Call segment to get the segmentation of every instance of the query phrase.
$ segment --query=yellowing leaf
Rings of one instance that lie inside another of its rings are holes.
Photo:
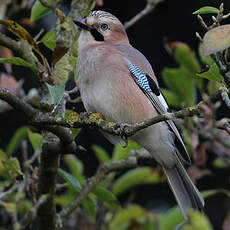
[[[5,161],[5,167],[7,168],[8,172],[11,176],[13,179],[16,176],[23,175],[22,171],[21,170],[20,164],[17,158],[15,157],[10,157],[9,159]]]
[[[29,32],[20,25],[14,21],[12,20],[0,20],[0,24],[4,25],[6,28],[22,40],[29,44],[32,48],[34,50],[39,54],[42,59],[45,66],[47,67],[47,63],[46,59],[41,52],[38,46],[31,35],[30,36]]]
[[[3,161],[7,159],[7,156],[5,152],[1,149],[0,150],[0,160],[4,160]]]
[[[2,149],[0,149],[0,176],[5,172],[5,168],[4,163],[7,159],[7,155],[4,153]]]
[[[206,33],[203,39],[203,47],[204,55],[208,55],[216,53],[219,51],[222,51],[230,47],[230,25],[224,25],[222,26],[221,26],[214,28]]]
[[[16,204],[14,203],[6,202],[2,202],[1,200],[0,204],[3,205],[8,213],[14,213],[16,210]]]
[[[72,70],[71,60],[69,55],[67,53],[55,64],[54,73],[55,82],[59,85],[61,85],[65,84],[68,80]]]

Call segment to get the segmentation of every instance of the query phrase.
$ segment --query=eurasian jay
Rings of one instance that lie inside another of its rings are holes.
[[[102,114],[106,120],[115,122],[132,124],[168,112],[169,108],[167,103],[159,88],[158,83],[151,66],[144,55],[130,45],[125,29],[119,20],[110,13],[102,11],[93,11],[86,18],[74,19],[75,24],[81,28],[81,32],[78,41],[78,59],[77,63],[78,83],[83,103],[87,112],[98,112]],[[140,131],[130,138],[151,153],[152,157],[162,166],[168,181],[183,215],[187,220],[186,210],[190,208],[198,210],[202,210],[204,206],[204,202],[203,198],[189,177],[182,164],[183,161],[190,162],[188,154],[182,139],[173,121],[167,121],[158,123]],[[111,142],[116,143],[121,140],[116,136],[104,134]]]

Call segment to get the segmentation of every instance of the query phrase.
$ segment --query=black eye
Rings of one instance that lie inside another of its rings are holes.
[[[105,31],[108,29],[108,25],[106,24],[102,24],[101,27],[102,30]]]

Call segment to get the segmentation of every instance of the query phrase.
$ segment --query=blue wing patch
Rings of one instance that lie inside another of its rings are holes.
[[[133,74],[135,82],[139,85],[140,88],[148,92],[152,92],[152,91],[149,84],[146,74],[142,71],[135,65],[130,62],[127,58],[124,58],[128,65],[129,71]]]

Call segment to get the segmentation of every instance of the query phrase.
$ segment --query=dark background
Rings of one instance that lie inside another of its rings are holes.
[[[161,86],[164,86],[161,76],[161,72],[164,67],[172,67],[177,65],[164,48],[164,42],[169,41],[179,41],[187,43],[193,49],[197,52],[198,45],[198,41],[195,36],[195,32],[199,32],[202,36],[204,32],[196,18],[192,13],[203,6],[211,5],[209,6],[219,7],[221,1],[216,1],[194,0],[190,1],[182,0],[167,0],[158,5],[154,11],[140,20],[133,26],[127,30],[130,41],[132,45],[144,54],[152,65]],[[167,184],[156,185],[158,186],[141,186],[119,198],[123,201],[132,193],[134,194],[134,201],[143,205],[147,208],[163,210],[175,204],[173,196]],[[77,142],[86,148],[89,152],[77,156],[85,163],[85,172],[88,177],[94,174],[98,164],[91,149],[91,145],[95,143],[104,147],[111,153],[113,147],[97,130],[91,129],[83,129],[77,140]],[[123,23],[129,20],[145,7],[147,1],[141,0],[104,0],[104,6],[95,8],[108,11],[118,17]],[[218,195],[208,198],[206,202],[207,212],[214,226],[215,230],[221,229],[222,223],[230,207],[230,202],[226,195],[218,194]],[[15,131],[16,128],[26,124],[25,120],[23,115],[11,111],[0,115],[0,147],[4,149]],[[202,190],[222,188],[229,188],[228,185],[229,170],[216,170],[214,175],[206,177],[198,181],[198,187]],[[26,90],[37,85],[31,79],[31,72],[17,67],[13,67],[14,73],[17,79],[25,78],[24,86]],[[55,22],[55,18],[49,14],[44,20],[38,21],[33,29],[29,28],[30,32],[35,35],[39,32],[42,27],[52,28]],[[24,17],[29,17],[30,11],[23,11],[11,16],[11,18],[17,21]],[[230,12],[230,1],[224,0],[226,12]],[[211,24],[210,15],[203,17]],[[83,106],[79,106],[77,111],[83,110]],[[20,149],[16,152],[20,157]],[[223,23],[229,23],[229,18]],[[146,165],[145,161],[140,163]],[[68,12],[68,3],[66,8]]]

